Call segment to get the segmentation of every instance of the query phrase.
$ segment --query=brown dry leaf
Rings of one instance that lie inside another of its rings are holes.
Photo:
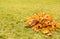
[[[58,24],[54,21],[53,21],[52,17],[47,15],[44,13],[40,14],[35,14],[31,17],[27,19],[27,22],[28,26],[31,26],[33,30],[37,32],[41,30],[43,31],[43,33],[47,35],[51,35],[51,31],[54,30],[56,30],[58,28]]]

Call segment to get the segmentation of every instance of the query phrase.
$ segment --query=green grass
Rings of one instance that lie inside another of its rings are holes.
[[[48,37],[46,37],[43,33],[39,32],[38,33],[29,28],[28,29],[24,27],[26,26],[24,21],[26,18],[31,16],[36,13],[47,12],[45,13],[53,17],[53,19],[57,21],[59,24],[60,20],[60,0],[0,0],[0,39],[60,39],[60,29],[59,29],[56,31],[52,31],[53,35]]]

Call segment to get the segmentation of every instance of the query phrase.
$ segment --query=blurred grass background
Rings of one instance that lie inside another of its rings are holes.
[[[0,0],[0,39],[60,39],[60,29],[57,29],[57,31],[52,31],[53,35],[48,37],[46,37],[43,33],[39,32],[38,33],[29,28],[30,29],[25,28],[26,25],[25,25],[24,21],[26,18],[31,16],[36,13],[40,13],[44,12],[49,15],[53,17],[53,19],[57,21],[59,24],[60,20],[60,0]]]

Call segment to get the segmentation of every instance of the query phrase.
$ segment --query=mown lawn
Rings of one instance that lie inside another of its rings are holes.
[[[52,31],[53,35],[48,37],[45,36],[47,35],[45,35],[41,32],[36,32],[29,28],[28,29],[24,27],[26,26],[24,21],[26,18],[31,16],[36,13],[40,13],[44,12],[49,15],[53,17],[53,19],[57,21],[59,24],[60,20],[60,0],[0,0],[0,39],[60,39],[60,29],[57,29],[57,31]]]

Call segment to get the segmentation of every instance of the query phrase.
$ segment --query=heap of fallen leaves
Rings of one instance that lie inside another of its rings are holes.
[[[28,20],[26,21],[28,26],[29,27],[33,29],[34,31],[39,32],[37,31],[42,31],[43,33],[47,35],[51,35],[51,31],[54,30],[56,30],[58,28],[58,24],[53,20],[51,16],[49,16],[44,13],[40,14],[35,14],[31,17],[26,19]]]

